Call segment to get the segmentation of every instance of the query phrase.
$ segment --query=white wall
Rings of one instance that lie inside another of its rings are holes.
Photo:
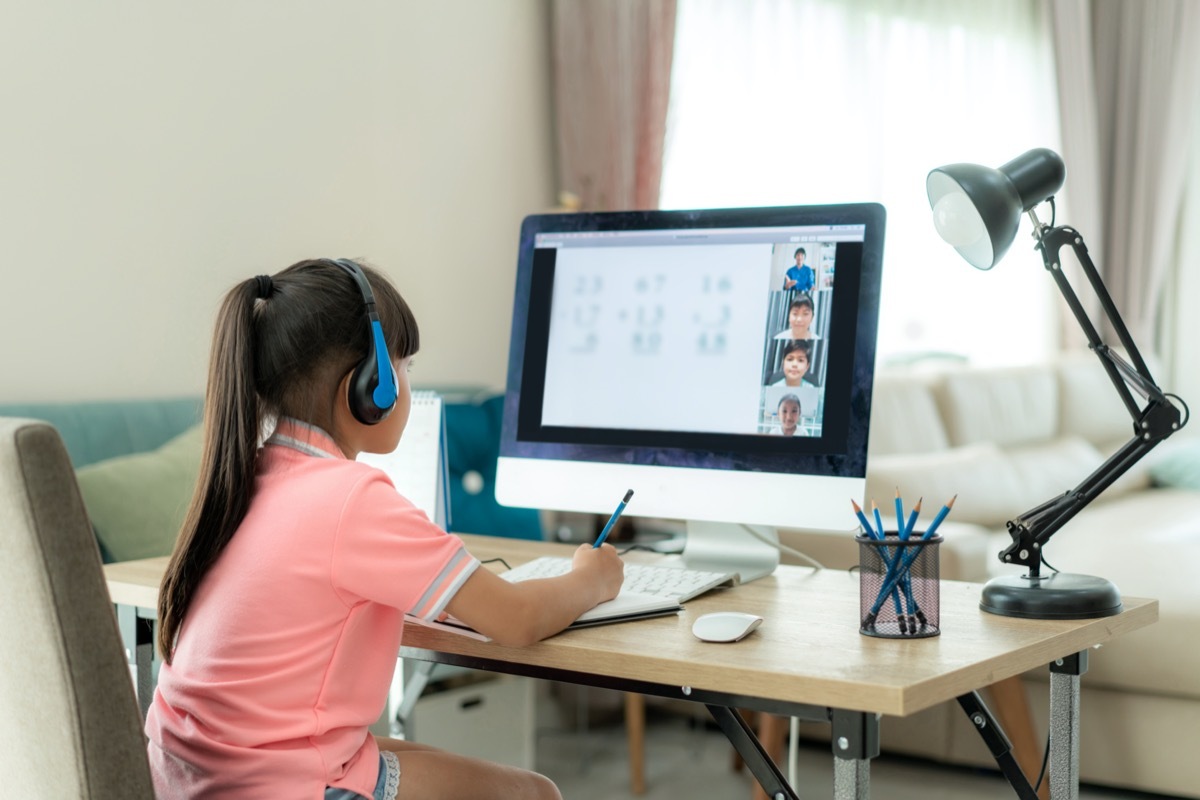
[[[203,391],[213,317],[222,295],[234,282],[312,256],[362,257],[389,273],[418,315],[423,343],[413,382],[503,384],[520,218],[548,207],[554,195],[547,15],[545,0],[456,0],[243,2],[0,0],[0,402],[189,394]]]

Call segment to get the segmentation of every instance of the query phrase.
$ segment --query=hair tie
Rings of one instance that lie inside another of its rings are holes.
[[[262,299],[267,299],[273,290],[273,283],[272,278],[268,275],[259,275],[255,277],[257,284],[257,298]]]

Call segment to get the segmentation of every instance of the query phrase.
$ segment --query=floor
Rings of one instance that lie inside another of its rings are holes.
[[[750,798],[750,775],[732,769],[732,749],[721,733],[701,718],[670,713],[647,714],[646,791],[641,800],[677,800],[681,798]],[[590,721],[586,729],[559,726],[540,728],[537,740],[537,769],[556,781],[566,800],[624,800],[631,797],[625,733],[619,717]],[[960,798],[1010,800],[1017,796],[999,773],[938,765],[926,761],[884,756],[872,761],[870,783],[873,796],[890,800],[948,800]],[[832,758],[827,747],[801,745],[798,760],[796,791],[803,798],[832,797]],[[1079,796],[1081,800],[1163,800],[1162,796],[1083,786]]]

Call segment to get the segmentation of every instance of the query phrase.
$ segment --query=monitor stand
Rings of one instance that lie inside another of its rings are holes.
[[[686,543],[681,556],[686,568],[718,572],[737,572],[742,584],[771,574],[779,563],[778,534],[774,527],[748,525],[733,523],[687,521]]]

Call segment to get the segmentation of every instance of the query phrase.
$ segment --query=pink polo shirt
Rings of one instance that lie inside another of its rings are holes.
[[[371,796],[379,773],[378,750],[368,730],[383,708],[396,662],[405,613],[435,619],[479,564],[457,538],[445,534],[395,489],[385,473],[345,458],[326,433],[285,419],[260,453],[253,497],[246,518],[200,585],[181,628],[172,665],[163,665],[146,723],[149,756],[158,798],[322,798],[327,784]]]

